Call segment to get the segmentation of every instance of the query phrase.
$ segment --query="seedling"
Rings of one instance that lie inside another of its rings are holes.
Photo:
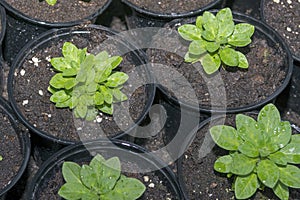
[[[88,54],[86,48],[82,49],[78,49],[75,45],[69,42],[65,42],[62,49],[63,57],[52,58],[50,62],[57,72],[51,79],[48,89],[52,94],[50,100],[55,103],[56,107],[61,108],[68,108],[73,109],[75,117],[90,120],[94,120],[99,110],[110,115],[113,114],[113,103],[119,102],[127,100],[127,96],[121,92],[122,86],[128,79],[128,75],[126,73],[113,71],[122,61],[122,57],[118,56],[110,56],[105,50],[95,56],[92,54]]]
[[[196,24],[185,24],[179,27],[178,31],[182,38],[191,42],[188,51],[185,56],[185,62],[194,63],[199,61],[203,67],[204,71],[208,74],[212,74],[218,70],[222,64],[233,67],[248,68],[248,62],[246,56],[235,48],[240,47],[244,47],[251,43],[251,37],[255,30],[254,26],[247,23],[240,23],[235,25],[233,20],[232,13],[230,8],[223,8],[215,15],[209,11],[205,11],[202,16],[198,16],[196,20]]]
[[[288,121],[281,121],[280,114],[277,108],[272,104],[268,104],[262,108],[258,115],[257,120],[245,115],[241,114],[236,115],[236,128],[225,125],[218,125],[211,128],[210,133],[215,143],[220,147],[224,149],[229,150],[229,154],[218,158],[214,164],[214,169],[219,172],[223,173],[227,173],[228,177],[234,176],[233,188],[237,199],[246,199],[252,196],[258,189],[262,189],[267,186],[272,189],[276,196],[283,200],[288,200],[289,196],[289,187],[294,188],[300,188],[300,169],[292,164],[300,164],[300,134],[292,134],[291,126]]]
[[[73,162],[64,162],[62,168],[63,179],[67,182],[59,189],[58,194],[63,198],[69,200],[77,200],[81,199],[88,200],[95,200],[99,199],[112,200],[120,199],[133,200],[138,199],[144,192],[146,188],[142,182],[137,179],[133,178],[127,177],[121,174],[121,166],[120,161],[118,157],[113,157],[107,160],[104,159],[101,155],[97,154],[91,161],[89,165],[85,165],[80,166]]]
[[[57,2],[57,0],[45,0],[49,5],[54,6]],[[81,0],[85,2],[89,2],[92,0]],[[41,1],[43,0],[39,0]]]
[[[3,158],[0,154],[0,161],[4,160],[3,159]]]

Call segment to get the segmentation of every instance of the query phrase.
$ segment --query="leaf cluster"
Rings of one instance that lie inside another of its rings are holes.
[[[64,162],[62,168],[62,172],[64,179],[67,182],[59,188],[58,194],[63,198],[69,200],[114,200],[119,199],[134,200],[140,197],[144,192],[146,188],[142,182],[137,179],[133,178],[127,177],[121,174],[121,166],[120,161],[118,157],[113,157],[106,160],[98,153],[91,161],[88,165],[84,164],[85,165],[80,166],[76,163],[72,162]]]
[[[272,104],[268,104],[262,108],[258,115],[257,120],[245,115],[241,114],[236,115],[236,128],[225,125],[218,125],[211,128],[210,133],[215,143],[220,147],[224,149],[229,150],[230,154],[218,158],[214,164],[214,169],[219,172],[223,173],[227,173],[229,177],[234,175],[234,187],[235,195],[237,199],[245,199],[251,197],[257,190],[266,187],[271,188],[276,195],[283,200],[288,200],[289,196],[289,187],[294,188],[300,188],[300,169],[292,164],[300,164],[300,134],[292,134],[291,126],[288,121],[281,121],[280,114],[277,108]]]
[[[52,58],[50,62],[57,72],[51,79],[48,89],[52,94],[50,100],[55,103],[56,107],[61,108],[69,107],[69,108],[74,110],[75,117],[90,120],[94,120],[98,110],[111,115],[113,112],[113,103],[119,102],[127,100],[127,96],[121,92],[122,86],[128,79],[128,75],[126,73],[113,71],[122,61],[122,57],[118,56],[110,56],[105,50],[96,55],[88,54],[86,48],[82,49],[78,49],[75,45],[69,42],[65,42],[62,49],[63,57],[58,57]]]
[[[245,23],[234,24],[232,13],[230,8],[223,8],[215,15],[207,10],[202,15],[197,17],[196,24],[185,24],[179,27],[178,31],[182,38],[191,42],[188,51],[185,56],[185,61],[193,63],[200,61],[206,73],[211,74],[217,71],[223,62],[227,66],[244,68],[248,68],[248,62],[246,56],[241,52],[236,50],[236,47],[244,47],[251,43],[251,37],[253,34],[255,29],[253,25]]]

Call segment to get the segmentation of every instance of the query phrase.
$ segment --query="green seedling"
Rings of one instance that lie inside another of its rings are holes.
[[[57,2],[57,0],[45,0],[49,5],[54,6]],[[89,2],[92,0],[81,0],[85,2]],[[41,1],[42,0],[40,0],[40,1]]]
[[[196,24],[185,24],[179,27],[178,31],[182,38],[191,42],[188,51],[185,56],[185,62],[194,63],[199,61],[202,65],[204,70],[207,74],[212,74],[218,70],[222,64],[233,67],[248,68],[248,62],[246,56],[235,48],[240,47],[244,47],[251,43],[251,37],[255,30],[254,26],[247,23],[243,23],[235,24],[232,15],[230,8],[223,8],[215,15],[209,11],[205,11],[202,16],[198,16],[196,20]]]
[[[0,161],[4,160],[3,159],[3,158],[0,154]]]
[[[63,179],[67,182],[59,188],[58,194],[63,198],[69,200],[115,200],[119,199],[134,200],[139,198],[145,192],[146,188],[142,182],[137,179],[133,178],[127,177],[121,174],[121,166],[120,161],[118,157],[113,157],[107,160],[104,159],[101,155],[97,154],[91,161],[88,165],[84,165],[80,166],[73,162],[64,162],[62,168]]]
[[[246,199],[252,196],[257,190],[266,187],[271,188],[276,195],[282,200],[288,200],[289,196],[289,187],[294,188],[300,188],[300,169],[293,164],[300,164],[300,134],[292,134],[291,124],[287,121],[282,121],[278,109],[272,104],[268,104],[262,108],[258,115],[257,120],[245,115],[241,114],[236,115],[236,128],[225,125],[218,125],[211,128],[210,133],[215,143],[220,147],[229,151],[229,155],[222,156],[217,159],[214,164],[214,169],[219,172],[226,173],[229,177],[234,176],[233,188],[237,199]]]
[[[113,71],[122,61],[122,57],[118,56],[110,56],[105,50],[95,56],[92,54],[88,54],[86,48],[82,49],[78,49],[75,45],[69,42],[65,42],[62,49],[63,57],[58,57],[52,58],[50,62],[57,72],[51,79],[48,89],[52,94],[50,100],[55,103],[56,107],[61,108],[68,108],[73,109],[75,117],[90,120],[94,120],[99,110],[104,113],[112,115],[113,113],[113,103],[115,103],[127,100],[127,96],[123,93],[121,91],[123,84],[128,80],[128,76],[126,73]]]

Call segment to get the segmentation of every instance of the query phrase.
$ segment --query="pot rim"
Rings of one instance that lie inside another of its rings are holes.
[[[0,3],[6,9],[15,16],[28,22],[32,24],[50,28],[69,27],[77,25],[82,24],[95,18],[104,12],[108,8],[112,1],[113,0],[107,0],[107,2],[100,8],[97,11],[90,15],[82,19],[66,22],[50,22],[37,19],[31,17],[26,15],[13,7],[8,3],[4,0],[1,0]]]
[[[198,9],[187,12],[167,14],[155,12],[148,9],[144,9],[134,4],[128,0],[121,0],[121,1],[135,11],[143,15],[148,16],[155,18],[160,18],[164,20],[171,20],[177,18],[194,16],[199,14],[205,11],[206,10],[210,9],[223,2],[223,0],[214,0],[206,5]]]
[[[13,111],[10,106],[8,102],[2,97],[0,97],[0,109],[3,110],[8,117],[14,128],[19,140],[23,159],[19,169],[17,173],[5,187],[0,190],[0,197],[6,194],[19,180],[22,176],[25,171],[26,168],[29,161],[31,149],[31,143],[29,134],[30,133],[21,131],[18,125],[18,121],[14,115]]]

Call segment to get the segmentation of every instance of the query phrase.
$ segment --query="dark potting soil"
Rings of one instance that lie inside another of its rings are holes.
[[[170,0],[155,0],[151,1],[147,0],[128,0],[128,1],[141,8],[152,12],[166,14],[176,14],[194,11],[208,5],[210,3],[215,2],[212,0],[182,0],[178,1]]]
[[[77,0],[58,0],[56,4],[53,6],[48,5],[45,0],[41,1],[37,0],[17,0],[19,1],[11,0],[5,0],[7,3],[20,12],[29,17],[37,20],[42,21],[54,23],[61,22],[69,22],[83,19],[93,14],[100,9],[106,4],[107,0],[100,1],[96,0],[92,0],[88,2]]]
[[[114,117],[104,114],[100,114],[100,123],[83,121],[73,118],[71,110],[67,108],[57,109],[50,99],[51,94],[47,90],[51,78],[55,73],[49,61],[49,57],[57,57],[62,56],[61,52],[61,48],[64,42],[70,41],[79,48],[87,47],[88,52],[96,54],[105,49],[112,55],[120,55],[116,52],[114,45],[100,45],[107,37],[106,32],[101,32],[91,30],[91,34],[80,35],[75,34],[70,38],[65,38],[58,41],[54,42],[40,50],[34,50],[26,58],[22,66],[15,71],[14,80],[14,97],[21,112],[29,122],[41,130],[53,136],[72,141],[92,139],[103,137],[103,133],[108,137],[114,137],[118,133],[134,125],[131,120],[136,121],[142,114],[145,108],[145,104],[149,101],[149,94],[146,93],[146,86],[142,86],[138,88],[129,96],[132,91],[131,85],[127,82],[141,79],[145,80],[146,72],[134,73],[125,84],[122,90],[128,96],[128,100],[116,105],[122,106],[122,113],[115,114]],[[123,60],[120,66],[115,69],[129,73],[135,71],[135,62],[132,51],[123,55]],[[124,114],[123,107],[128,108],[131,119]],[[117,123],[114,119],[118,119]]]
[[[1,126],[0,132],[1,136],[0,137],[0,154],[3,158],[3,159],[0,163],[0,188],[3,188],[9,184],[11,180],[15,177],[18,172],[23,161],[22,153],[20,143],[20,141],[16,132],[14,128],[7,115],[1,109],[0,114],[0,128]]]
[[[198,105],[202,108],[208,109],[212,107],[219,108],[232,108],[241,107],[257,103],[265,99],[274,93],[278,87],[280,87],[285,77],[287,70],[286,63],[284,63],[285,54],[282,49],[276,44],[268,42],[264,35],[256,31],[252,37],[252,43],[245,47],[237,49],[246,55],[249,65],[249,69],[243,69],[232,67],[220,67],[219,73],[211,75],[206,75],[202,68],[201,64],[197,61],[194,65],[184,62],[184,56],[188,49],[189,43],[183,40],[179,35],[176,30],[182,23],[178,23],[171,29],[167,24],[166,29],[170,31],[170,37],[155,37],[152,41],[156,49],[149,49],[147,52],[150,62],[162,64],[171,69],[166,72],[163,68],[155,74],[164,88],[169,96],[172,96],[182,102],[185,102],[191,105]],[[182,91],[174,97],[174,91]],[[198,99],[193,98],[194,93]],[[191,84],[192,90],[190,89]]]
[[[300,2],[297,0],[292,0],[288,1],[282,0],[262,0],[263,2],[262,6],[263,18],[267,23],[277,31],[282,36],[289,46],[291,51],[294,55],[300,59]]]
[[[146,185],[146,190],[142,196],[138,200],[159,200],[163,199],[167,200],[170,199],[179,200],[175,195],[171,189],[168,180],[159,172],[135,173],[124,172],[120,172],[128,177],[136,178]],[[66,182],[64,182],[61,169],[62,163],[58,163],[57,166],[50,171],[49,172],[44,180],[40,185],[36,193],[35,199],[40,200],[49,200],[47,199],[56,200],[60,200],[61,198],[58,194],[59,188]],[[121,168],[126,171],[126,169],[139,171],[139,166],[134,163],[122,162]]]
[[[215,145],[214,146],[211,151],[209,151],[207,155],[200,157],[200,149],[203,143],[205,135],[209,135],[209,129],[212,124],[208,124],[201,128],[197,133],[191,144],[185,152],[182,158],[181,168],[179,170],[180,175],[184,182],[185,187],[190,200],[199,199],[234,199],[234,192],[232,189],[232,184],[233,180],[227,178],[225,174],[214,171],[213,167],[215,162],[218,157],[229,154],[227,153],[229,152]],[[264,190],[259,190],[255,195],[250,198],[252,200],[263,200],[261,199],[277,200],[278,199],[271,189],[266,187]],[[235,127],[235,119],[234,115],[227,115],[226,118],[225,124]],[[299,190],[290,188],[290,199],[294,200],[299,199]],[[213,125],[218,124],[222,124],[222,121],[214,121]],[[256,119],[256,116],[247,114],[248,115]],[[298,132],[293,129],[294,134]]]

